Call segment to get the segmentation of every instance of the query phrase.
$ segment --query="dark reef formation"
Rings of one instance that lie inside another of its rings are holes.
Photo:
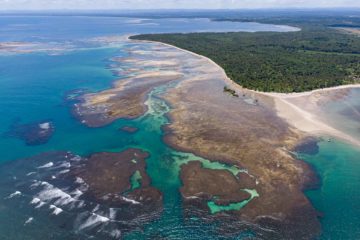
[[[31,146],[36,145],[40,145],[44,144],[48,142],[52,136],[55,130],[54,124],[50,121],[46,120],[36,122],[21,124],[20,120],[16,120],[10,127],[9,131],[6,132],[2,135],[5,137],[13,137],[18,138],[24,141],[27,145]]]
[[[31,212],[32,216],[37,219],[46,216],[45,224],[51,218],[51,224],[56,226],[59,231],[64,231],[78,234],[77,239],[86,239],[91,236],[97,239],[117,239],[125,233],[140,228],[145,224],[158,218],[162,210],[162,193],[150,185],[150,179],[145,170],[148,153],[138,149],[128,149],[119,153],[97,153],[85,158],[66,152],[54,152],[44,153],[31,158],[22,159],[4,164],[0,167],[0,186],[6,195],[2,196],[4,208],[10,208],[16,215]],[[137,172],[141,178],[137,185],[133,187],[132,176]],[[19,220],[24,221],[29,217],[20,215]],[[45,239],[52,239],[52,236],[41,236]],[[16,225],[21,226],[21,222]]]
[[[319,147],[318,145],[319,139],[318,139],[314,137],[306,137],[300,141],[296,145],[293,149],[295,152],[303,154],[316,155],[319,151]]]
[[[244,171],[235,175],[226,170],[207,169],[194,162],[181,167],[181,178],[183,185],[181,189],[183,208],[187,220],[196,215],[203,219],[215,219],[225,223],[219,230],[234,234],[248,230],[254,231],[265,239],[313,239],[321,233],[321,226],[318,218],[320,214],[314,208],[304,193],[306,189],[317,185],[318,179],[311,166],[291,155],[290,151],[304,137],[303,133],[289,126],[287,122],[277,115],[274,101],[271,97],[241,88],[230,81],[223,70],[209,60],[165,45],[154,44],[154,49],[137,55],[133,54],[132,62],[143,64],[158,64],[169,61],[169,65],[147,73],[143,73],[115,84],[114,88],[97,93],[85,95],[81,104],[75,107],[77,116],[88,126],[103,126],[119,118],[127,119],[141,116],[147,107],[146,96],[153,88],[173,82],[178,83],[173,87],[167,88],[157,96],[166,102],[171,107],[168,113],[169,123],[163,127],[165,143],[178,151],[192,153],[203,158],[233,166]],[[238,97],[230,97],[223,92],[223,86],[229,84]],[[145,55],[156,58],[152,61],[143,61]],[[171,63],[174,58],[177,62]],[[239,227],[228,227],[232,225]]]
[[[149,154],[137,149],[129,149],[120,153],[99,153],[91,155],[87,161],[82,165],[73,169],[69,174],[72,178],[80,177],[88,184],[89,188],[87,192],[87,196],[94,198],[97,202],[101,202],[113,207],[120,207],[126,205],[132,206],[141,204],[142,206],[140,210],[142,214],[145,212],[145,208],[150,211],[161,208],[161,204],[162,194],[156,189],[150,186],[150,179],[145,170],[145,160]],[[138,189],[132,189],[131,178],[137,171],[140,173],[141,179],[141,183]],[[140,213],[135,208],[131,214],[135,216]]]
[[[138,131],[138,128],[130,126],[123,126],[125,127],[121,127],[120,130],[128,133],[134,133]]]

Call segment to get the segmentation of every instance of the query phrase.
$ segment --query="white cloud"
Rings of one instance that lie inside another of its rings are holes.
[[[243,8],[274,8],[297,7],[360,7],[360,0],[0,0],[0,10],[21,9],[92,9],[165,9],[169,8],[188,9],[213,9],[224,8],[228,9]]]

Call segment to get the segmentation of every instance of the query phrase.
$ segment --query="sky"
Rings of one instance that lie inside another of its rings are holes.
[[[149,9],[233,9],[256,8],[326,8],[343,7],[347,8],[360,7],[360,0],[0,0],[0,10],[23,10],[68,9]]]

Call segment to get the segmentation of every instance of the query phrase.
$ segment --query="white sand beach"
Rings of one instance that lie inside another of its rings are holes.
[[[290,125],[299,130],[312,135],[334,137],[345,141],[355,145],[360,146],[360,141],[340,130],[335,128],[316,116],[316,113],[303,108],[302,108],[301,104],[294,104],[288,100],[296,98],[298,99],[302,98],[300,101],[306,102],[308,97],[314,95],[314,94],[325,95],[330,92],[343,89],[360,88],[360,84],[355,84],[345,85],[297,93],[286,93],[266,92],[262,92],[246,89],[236,83],[228,77],[224,69],[223,69],[216,63],[212,60],[204,56],[177,47],[169,44],[150,41],[141,41],[139,42],[151,42],[171,47],[190,54],[200,58],[205,59],[215,67],[221,69],[223,75],[224,85],[227,85],[238,92],[244,93],[245,92],[251,93],[260,96],[267,96],[273,99],[278,116],[286,120]]]

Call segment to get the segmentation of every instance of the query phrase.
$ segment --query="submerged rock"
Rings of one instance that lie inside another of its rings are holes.
[[[294,148],[293,151],[303,154],[315,155],[319,152],[319,148],[318,144],[319,140],[317,138],[313,137],[306,137],[300,141]]]
[[[68,152],[53,152],[41,154],[31,158],[22,159],[4,164],[0,166],[0,185],[6,193],[3,197],[3,205],[20,216],[30,211],[33,217],[37,219],[37,224],[47,225],[49,221],[61,231],[74,232],[81,236],[93,236],[97,239],[110,239],[114,235],[119,236],[127,232],[140,228],[150,221],[158,218],[162,210],[162,193],[150,185],[150,179],[145,170],[148,153],[138,149],[128,149],[119,153],[110,153],[104,152],[94,154],[88,157],[81,157]],[[136,188],[132,188],[130,178],[137,172],[141,174],[141,180]],[[11,223],[22,227],[25,221],[19,217],[17,222]],[[47,239],[52,236],[43,236]],[[84,239],[80,237],[75,239]]]
[[[138,128],[129,126],[123,126],[125,127],[121,127],[120,130],[126,132],[130,133],[134,133],[138,131]]]
[[[13,137],[18,138],[24,141],[26,144],[31,146],[36,145],[40,145],[44,144],[48,142],[52,136],[55,130],[54,124],[50,121],[49,120],[45,120],[37,122],[22,124],[21,124],[19,120],[16,120],[10,127],[9,131],[5,132],[4,135],[6,137]]]
[[[145,170],[146,165],[145,160],[150,154],[137,149],[128,149],[120,153],[105,153],[107,152],[93,154],[81,166],[72,169],[68,175],[74,178],[81,178],[88,186],[87,196],[94,198],[97,202],[104,203],[113,207],[120,207],[124,205],[140,205],[146,202],[146,204],[139,208],[144,212],[144,208],[150,211],[157,208],[161,207],[162,194],[156,189],[150,186],[150,179]],[[139,188],[133,191],[131,180],[131,177],[137,172],[139,172],[141,177],[141,182]],[[134,218],[137,210],[133,209]]]

